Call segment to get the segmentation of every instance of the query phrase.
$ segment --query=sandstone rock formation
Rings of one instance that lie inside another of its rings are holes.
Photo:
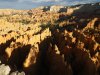
[[[67,10],[67,8],[63,6],[51,6],[50,9],[51,12],[56,12],[57,13],[62,12],[66,12]]]
[[[42,7],[36,8],[29,10],[0,10],[0,59],[2,63],[0,65],[0,75],[100,75],[100,19],[99,14],[100,4],[98,3],[88,4],[72,6],[68,7],[62,6],[58,6]],[[87,9],[86,11],[84,10]]]

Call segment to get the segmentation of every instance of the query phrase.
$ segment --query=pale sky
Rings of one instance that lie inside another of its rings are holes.
[[[21,9],[30,9],[41,6],[45,6],[56,5],[62,5],[66,6],[79,4],[90,3],[100,2],[100,0],[0,0],[0,10],[1,8],[5,9],[3,8],[8,8]]]

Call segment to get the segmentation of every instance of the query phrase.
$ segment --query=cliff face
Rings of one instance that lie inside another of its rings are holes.
[[[100,22],[99,11],[100,7],[99,3],[95,3],[97,4],[89,4],[73,6],[70,7],[60,6],[42,7],[29,10],[0,10],[0,59],[2,63],[0,65],[0,69],[2,69],[2,71],[0,71],[0,74],[8,75],[20,75],[18,74],[25,75],[100,75]],[[3,71],[4,69],[5,73]],[[23,71],[25,72],[20,72]]]

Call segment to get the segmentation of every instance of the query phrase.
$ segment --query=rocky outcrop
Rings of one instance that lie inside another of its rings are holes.
[[[74,11],[74,13],[79,14],[77,13],[90,14],[95,14],[99,15],[100,13],[99,14],[100,6],[100,5],[94,4],[85,4],[87,5],[82,5],[80,8],[80,9]]]
[[[25,73],[24,72],[20,72],[16,71],[14,72],[13,72],[9,75],[25,75]]]
[[[50,6],[43,6],[39,7],[36,9],[40,9],[44,11],[45,13],[45,11],[49,11],[50,10]]]
[[[50,12],[57,12],[55,13],[66,12],[67,11],[67,7],[61,6],[51,6],[50,8]]]
[[[20,72],[16,71],[15,72],[11,72],[11,68],[7,65],[0,63],[0,75],[25,75],[25,73],[24,72]]]
[[[6,12],[2,11],[5,14],[8,12],[9,15],[4,15],[0,16],[0,59],[2,62],[0,65],[0,75],[99,75],[100,73],[100,39],[99,41],[100,35],[100,19],[97,13],[93,14],[95,10],[99,10],[99,5],[98,3],[96,4],[89,4],[73,6],[67,8],[63,6],[56,6],[44,7],[36,8],[29,10],[23,10],[25,11],[24,13],[22,9],[21,12],[13,10],[7,10]],[[11,11],[13,12],[13,11],[17,13],[18,14],[12,14]],[[88,7],[86,11],[84,10],[87,6]],[[83,14],[83,12],[85,13],[87,14]],[[89,9],[90,11],[87,10]],[[27,14],[22,14],[25,13]]]
[[[75,11],[80,9],[82,7],[80,6],[76,7],[68,7],[67,10],[67,14],[70,15],[74,13]]]
[[[10,68],[10,67],[3,64],[1,65],[0,66],[0,75],[8,75],[9,74],[11,69]]]

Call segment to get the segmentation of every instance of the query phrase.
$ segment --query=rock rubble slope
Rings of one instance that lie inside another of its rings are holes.
[[[72,6],[68,7],[62,6],[51,6],[35,8],[30,10],[16,10],[10,9],[4,10],[0,10],[0,61],[1,59],[0,68],[0,75],[100,75],[100,3],[96,3],[92,4],[88,4]],[[86,11],[84,10],[87,9]]]

